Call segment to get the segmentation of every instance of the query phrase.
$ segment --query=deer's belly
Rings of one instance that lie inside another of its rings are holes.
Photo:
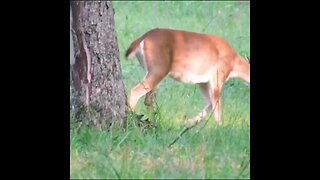
[[[204,83],[209,81],[209,75],[207,74],[199,74],[190,72],[172,71],[169,74],[169,76],[178,81],[185,83],[189,83],[193,84],[200,83]]]

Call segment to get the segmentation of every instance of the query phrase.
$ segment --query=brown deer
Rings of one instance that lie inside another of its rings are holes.
[[[223,38],[213,35],[170,29],[161,29],[157,28],[151,30],[132,42],[126,53],[126,57],[129,59],[136,55],[141,65],[143,66],[146,73],[142,81],[132,88],[129,94],[128,103],[133,112],[138,101],[142,96],[146,95],[144,104],[150,109],[153,103],[153,94],[156,87],[162,79],[168,75],[179,82],[197,84],[201,91],[206,102],[206,106],[197,116],[192,119],[192,122],[200,122],[212,109],[216,121],[219,126],[222,122],[220,117],[221,111],[220,93],[224,82],[230,78],[238,78],[250,83],[250,63],[249,59],[244,58],[237,53]]]

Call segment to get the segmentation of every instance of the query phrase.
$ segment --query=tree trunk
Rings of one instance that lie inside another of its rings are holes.
[[[77,119],[88,122],[96,127],[101,128],[109,127],[114,124],[125,124],[127,113],[127,106],[124,85],[121,79],[121,72],[119,60],[119,54],[114,25],[114,13],[111,1],[104,1],[100,2],[94,1],[71,1],[71,17],[73,41],[73,47],[70,43],[70,52],[74,50],[75,61],[72,65],[72,56],[70,56],[71,72],[71,97],[73,98],[71,102],[71,108],[75,113]]]

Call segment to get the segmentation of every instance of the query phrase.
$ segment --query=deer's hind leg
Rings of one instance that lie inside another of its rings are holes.
[[[150,91],[146,94],[144,103],[147,108],[149,111],[153,111],[154,109],[154,104],[153,106],[154,102],[155,94],[155,89],[154,89]]]
[[[197,84],[202,93],[205,103],[206,103],[204,108],[198,115],[191,119],[187,121],[187,126],[191,126],[195,124],[200,123],[207,115],[211,110],[212,112],[212,103],[210,93],[210,87],[209,83],[201,83]]]

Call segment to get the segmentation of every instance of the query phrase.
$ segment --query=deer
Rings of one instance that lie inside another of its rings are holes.
[[[208,113],[213,112],[215,121],[218,125],[222,125],[221,116],[221,99],[220,94],[223,86],[226,81],[231,78],[237,78],[250,84],[250,59],[242,56],[236,52],[230,44],[223,38],[219,36],[175,29],[156,28],[150,30],[132,42],[126,52],[125,57],[129,60],[136,56],[140,64],[144,68],[145,74],[142,80],[138,83],[130,90],[128,98],[128,104],[131,111],[134,111],[137,103],[140,98],[145,95],[145,99],[144,104],[149,110],[153,108],[154,92],[158,85],[164,78],[168,76],[179,82],[192,84],[196,84],[202,93],[204,100],[206,104],[203,110],[196,116],[190,119],[191,122],[197,123],[202,121]]]

